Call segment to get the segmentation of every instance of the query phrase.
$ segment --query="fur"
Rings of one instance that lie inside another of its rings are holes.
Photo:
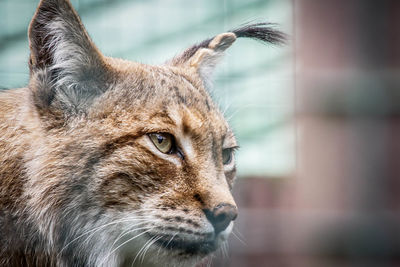
[[[29,26],[30,54],[30,81],[28,87],[0,92],[0,266],[190,266],[213,253],[227,239],[237,214],[237,208],[230,191],[234,182],[236,169],[233,152],[237,145],[234,134],[205,89],[210,86],[212,71],[225,50],[239,37],[248,37],[274,43],[282,41],[282,35],[265,24],[248,25],[244,28],[221,34],[190,48],[177,57],[160,66],[152,66],[103,56],[93,44],[68,0],[42,0]],[[155,133],[172,136],[172,151],[164,154],[148,136]],[[223,152],[232,154],[232,159],[224,162]]]

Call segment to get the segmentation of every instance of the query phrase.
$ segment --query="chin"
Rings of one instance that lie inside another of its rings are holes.
[[[185,267],[194,266],[214,254],[227,239],[233,226],[233,222],[226,230],[216,235],[213,233],[207,234],[206,232],[202,237],[196,236],[192,236],[185,234],[181,234],[171,235],[154,232],[144,234],[140,241],[133,246],[129,246],[124,252],[123,259],[121,266],[146,266],[150,267],[154,266],[173,267]]]

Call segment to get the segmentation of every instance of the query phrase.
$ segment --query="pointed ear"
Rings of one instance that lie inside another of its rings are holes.
[[[100,84],[97,79],[104,76],[104,66],[103,57],[92,42],[75,11],[68,0],[42,0],[39,5],[29,27],[30,57],[29,65],[31,74],[31,85],[41,85],[31,89],[34,95],[35,102],[39,107],[43,108],[50,105],[55,99],[62,107],[73,109],[77,111],[91,102],[94,97],[103,91]],[[38,81],[34,79],[42,79]]]
[[[178,67],[191,68],[199,75],[206,87],[211,87],[212,74],[219,60],[223,55],[225,50],[230,47],[237,38],[250,38],[258,40],[265,43],[282,44],[286,41],[286,35],[283,33],[274,29],[270,23],[258,23],[254,24],[248,24],[244,26],[216,36],[191,47],[183,52],[182,54],[174,58],[168,63]]]
[[[196,70],[200,76],[204,83],[207,88],[211,87],[211,83],[212,75],[217,65],[224,54],[224,51],[231,46],[236,39],[236,35],[233,33],[223,33],[214,37],[209,43],[207,48],[202,48],[197,50],[194,54],[188,61],[188,65]]]
[[[180,55],[174,58],[170,63],[175,66],[190,68],[198,74],[205,84],[206,87],[210,87],[212,74],[215,68],[219,61],[222,57],[226,49],[231,46],[236,39],[236,35],[230,31],[226,33],[222,33],[218,35],[211,39],[206,40],[199,44],[191,47],[185,51]]]

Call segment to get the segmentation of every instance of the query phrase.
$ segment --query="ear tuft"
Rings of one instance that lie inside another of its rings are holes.
[[[237,38],[249,38],[253,39],[258,40],[266,44],[282,45],[286,43],[288,38],[286,34],[278,30],[274,29],[275,24],[264,22],[259,23],[251,24],[245,24],[238,28],[229,31],[235,34]]]
[[[180,55],[166,63],[176,66],[187,67],[191,67],[199,74],[205,85],[208,88],[211,84],[212,73],[224,51],[231,46],[234,41],[238,38],[251,38],[265,43],[279,45],[286,43],[287,36],[283,33],[273,28],[274,24],[268,23],[262,23],[248,24],[225,33],[222,33],[212,38],[206,40],[187,49]]]

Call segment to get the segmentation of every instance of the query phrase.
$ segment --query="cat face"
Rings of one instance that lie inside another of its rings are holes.
[[[224,51],[239,37],[251,37],[270,42],[281,42],[284,36],[263,24],[249,25],[231,32],[220,34],[192,47],[160,66],[151,66],[103,56],[93,44],[68,0],[42,0],[31,23],[29,31],[31,53],[30,60],[31,77],[29,86],[32,115],[39,123],[37,135],[40,142],[32,144],[32,157],[28,161],[29,182],[28,203],[31,221],[36,225],[48,244],[48,251],[55,255],[60,265],[75,263],[97,266],[111,266],[144,262],[148,264],[168,266],[191,265],[213,252],[227,239],[237,215],[237,208],[230,191],[235,177],[235,159],[234,154],[237,144],[233,133],[207,92],[212,71]]]
[[[109,73],[113,73],[112,87],[94,101],[84,116],[69,115],[68,126],[49,128],[46,138],[49,144],[42,160],[36,159],[38,165],[47,167],[36,172],[39,177],[50,171],[54,177],[50,180],[41,179],[34,187],[38,198],[32,198],[32,205],[46,205],[58,217],[61,209],[54,202],[60,203],[64,219],[61,225],[55,225],[54,233],[66,228],[71,232],[80,232],[84,240],[97,249],[96,265],[113,264],[117,259],[132,263],[138,260],[156,264],[166,260],[173,265],[191,265],[218,249],[227,238],[233,227],[233,221],[237,215],[237,208],[230,191],[235,177],[235,167],[234,150],[237,146],[235,138],[227,123],[209,96],[199,78],[190,76],[186,70],[171,66],[156,67],[106,58]],[[55,238],[66,256],[77,249],[87,248],[78,237],[58,236]],[[86,230],[81,232],[77,227]],[[158,257],[152,257],[156,252]]]
[[[147,255],[153,255],[152,251],[159,251],[156,262],[165,257],[176,260],[175,264],[179,262],[193,262],[216,250],[229,234],[237,214],[236,206],[230,192],[235,175],[235,163],[233,151],[237,145],[232,132],[204,89],[197,87],[200,81],[193,81],[182,70],[144,66],[134,64],[134,68],[152,69],[142,76],[138,85],[133,85],[129,78],[121,83],[131,85],[130,91],[138,91],[131,100],[125,94],[123,99],[119,99],[120,110],[114,108],[106,115],[102,108],[90,114],[97,125],[99,118],[104,118],[96,128],[113,129],[113,136],[102,143],[104,153],[94,167],[95,173],[92,187],[100,193],[98,205],[103,209],[118,214],[118,218],[132,218],[118,226],[129,232],[117,244],[123,244],[125,258],[135,258],[138,244],[149,245]],[[99,102],[99,106],[105,106],[104,102],[120,97],[121,88],[117,85],[118,89]],[[147,93],[142,93],[147,90],[152,90]]]

